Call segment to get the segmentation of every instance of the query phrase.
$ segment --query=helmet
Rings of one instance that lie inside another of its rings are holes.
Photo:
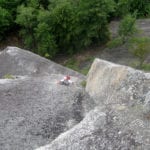
[[[70,76],[66,76],[66,80],[70,80]]]

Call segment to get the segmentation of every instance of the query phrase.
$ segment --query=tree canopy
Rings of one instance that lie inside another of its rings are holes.
[[[46,57],[50,58],[54,57],[58,53],[65,53],[71,54],[81,50],[81,49],[93,44],[94,43],[101,43],[106,42],[109,38],[108,23],[112,18],[117,17],[124,17],[125,14],[129,13],[133,14],[136,12],[138,17],[145,17],[150,16],[150,3],[146,0],[25,0],[27,1],[19,0],[0,0],[0,41],[6,36],[9,31],[18,30],[24,43],[25,48],[32,50],[34,52]]]

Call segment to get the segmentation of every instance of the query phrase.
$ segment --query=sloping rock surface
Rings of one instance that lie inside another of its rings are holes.
[[[7,74],[16,75],[40,75],[59,74],[63,74],[72,75],[77,77],[84,78],[84,76],[70,69],[64,67],[51,61],[41,57],[28,51],[26,51],[16,47],[7,47],[6,49],[1,52],[0,53],[0,78]]]
[[[81,81],[86,77],[74,71],[54,63],[30,52],[13,47],[9,47],[0,53],[0,75],[2,78],[5,74],[9,74],[15,79],[0,79],[0,150],[32,150],[37,148],[50,142],[56,138],[59,134],[66,131],[71,128],[82,120],[87,113],[95,106],[94,102],[84,90],[81,85]],[[58,81],[64,77],[63,73],[67,74],[72,75],[71,78],[74,84],[67,86],[57,84]]]
[[[95,101],[99,104],[119,103],[127,103],[131,105],[144,102],[146,94],[150,91],[150,73],[145,73],[141,71],[133,69],[129,67],[115,64],[110,62],[98,59],[95,59],[94,63],[92,65],[88,76],[86,90],[91,96],[95,98]]]
[[[17,77],[13,79],[0,79],[0,150],[83,150],[149,150],[150,146],[150,73],[145,73],[128,67],[115,64],[97,58],[92,65],[87,78],[86,93],[80,85],[84,76],[78,73],[51,62],[29,52],[14,48],[9,48],[0,53],[0,65],[1,77],[7,74],[11,74]],[[63,77],[63,73],[73,75],[72,79],[75,83],[69,86],[65,86],[55,83]]]
[[[83,119],[86,113],[94,107],[94,102],[90,98],[83,90],[80,86],[80,84],[76,82],[76,84],[68,86],[58,85],[55,81],[59,80],[62,75],[49,75],[51,76],[35,77],[21,77],[17,79],[0,79],[0,150],[20,150],[24,149],[27,150],[31,150],[40,146],[44,145],[49,142],[56,138],[60,133],[64,132],[72,127]],[[73,78],[74,82],[77,79]]]
[[[96,58],[89,72],[87,82],[86,90],[95,101],[97,105],[94,109],[89,112],[82,121],[71,129],[64,133],[60,135],[53,141],[49,144],[36,150],[149,150],[150,146],[150,109],[149,104],[150,78],[150,74],[146,73],[124,66],[118,65]]]

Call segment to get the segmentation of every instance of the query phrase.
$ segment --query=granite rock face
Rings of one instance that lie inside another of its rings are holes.
[[[130,67],[119,65],[99,59],[95,59],[94,63],[92,65],[88,75],[86,90],[95,101],[96,104],[100,106],[106,106],[106,108],[109,108],[110,115],[113,117],[106,116],[111,118],[112,125],[111,128],[117,128],[120,135],[114,135],[122,141],[114,141],[110,147],[119,149],[119,147],[114,147],[116,142],[120,145],[121,149],[150,149],[150,107],[149,103],[150,99],[150,73],[145,73],[141,71],[130,68]],[[128,136],[129,141],[127,141],[123,138],[128,138],[124,135]],[[101,130],[105,131],[106,129],[105,127]],[[126,145],[123,146],[123,143],[126,143]],[[109,149],[107,146],[104,148]],[[117,131],[114,133],[117,134]],[[113,135],[113,139],[115,139],[114,137]],[[98,135],[101,136],[101,134]]]
[[[95,98],[95,101],[99,104],[103,103],[105,104],[118,103],[122,103],[131,105],[143,103],[147,94],[150,90],[150,73],[145,73],[141,71],[133,69],[129,67],[115,64],[113,63],[98,59],[95,59],[94,63],[92,65],[88,76],[86,90],[91,96]]]
[[[61,74],[72,75],[77,77],[84,78],[84,76],[70,69],[64,67],[51,61],[41,57],[37,55],[32,53],[33,52],[26,51],[16,47],[7,47],[6,49],[0,52],[0,78],[7,74],[16,75],[42,75],[57,74]]]
[[[56,138],[59,134],[66,131],[71,128],[78,123],[83,119],[87,112],[94,108],[94,102],[90,98],[87,93],[83,90],[79,83],[73,85],[67,86],[60,85],[56,83],[56,79],[60,79],[60,75],[48,75],[50,76],[28,77],[23,77],[16,79],[0,79],[0,149],[5,150],[20,150],[24,149],[31,150],[40,146],[44,145],[49,142]],[[73,78],[74,82],[77,79]]]
[[[75,127],[64,133],[59,136],[50,144],[39,148],[35,150],[77,150],[75,149],[82,150],[103,150],[107,149],[114,150],[114,149],[119,150],[125,150],[132,149],[130,150],[137,149],[142,149],[142,144],[136,139],[136,135],[131,131],[130,127],[123,129],[123,124],[119,124],[115,119],[117,119],[115,115],[116,115],[115,111],[111,110],[111,108],[107,107],[97,107],[88,114],[83,120],[83,121],[76,125]]]
[[[95,106],[94,102],[85,91],[81,85],[81,81],[85,78],[83,75],[59,65],[52,62],[32,53],[18,48],[13,47],[9,47],[0,53],[0,75],[2,79],[0,79],[0,150],[32,150],[46,144],[47,142],[51,142],[53,140],[61,133],[66,131],[71,128],[82,120],[87,113]],[[74,84],[67,86],[57,84],[58,81],[64,77],[63,73],[67,74],[72,75],[71,78]],[[10,74],[14,79],[7,79],[2,77],[6,74]]]
[[[29,52],[22,50],[13,48],[9,48],[0,53],[0,73],[1,77],[7,74],[11,74],[17,78],[11,79],[0,79],[0,150],[68,150],[149,150],[150,146],[150,73],[145,73],[141,71],[130,68],[126,66],[117,65],[107,61],[96,59],[92,65],[87,78],[86,91],[82,88],[81,83],[85,77],[78,73],[56,64]],[[64,77],[63,73],[72,75],[73,84],[69,86],[65,86],[57,84],[57,81]],[[6,65],[4,62],[6,59]]]
[[[82,121],[71,129],[64,133],[60,135],[53,141],[47,145],[37,149],[38,150],[97,150],[149,150],[150,146],[150,118],[148,113],[149,109],[146,112],[144,111],[147,106],[149,108],[150,75],[150,74],[139,71],[128,67],[115,64],[99,59],[96,59],[92,65],[88,75],[87,82],[86,90],[94,100],[96,104],[96,107],[88,113]]]

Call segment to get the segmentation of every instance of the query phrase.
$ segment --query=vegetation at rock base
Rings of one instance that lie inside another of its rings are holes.
[[[120,37],[121,37],[123,43],[127,42],[128,39],[132,37],[137,30],[136,26],[135,25],[136,18],[135,14],[134,16],[129,14],[125,16],[124,17],[121,21],[120,23],[118,32]]]
[[[14,79],[14,76],[10,74],[7,74],[2,77],[5,79]]]
[[[78,60],[79,59],[74,59],[76,58],[72,57],[65,62],[64,65],[65,66],[81,73],[85,75],[87,75],[88,72],[90,68],[90,65],[93,61],[94,59],[94,57],[90,56],[84,56],[83,58]],[[84,63],[88,62],[90,64],[88,65],[86,65],[82,67],[81,64],[83,65],[83,61]]]
[[[84,80],[80,83],[81,85],[81,86],[85,88],[86,86],[86,81]]]
[[[58,0],[54,1],[51,1],[46,9],[42,6],[40,2],[34,1],[27,3],[27,5],[22,5],[18,7],[17,11],[16,22],[21,28],[20,33],[24,40],[25,47],[31,49],[35,52],[45,57],[45,54],[49,54],[50,58],[54,56],[58,53],[65,53],[72,54],[87,46],[91,45],[93,43],[100,43],[104,42],[109,38],[109,34],[107,26],[107,19],[110,12],[114,11],[114,4],[113,0],[109,0],[99,1],[97,0],[88,2],[87,0],[83,0],[79,2],[76,2],[68,0]]]
[[[108,42],[106,45],[107,45],[107,47],[111,49],[111,48],[115,48],[122,45],[123,43],[123,42],[121,37],[118,37],[109,41]]]
[[[107,46],[110,48],[114,48],[122,45],[126,43],[127,41],[128,43],[128,40],[134,36],[135,32],[139,31],[138,30],[136,26],[135,25],[136,17],[135,13],[134,15],[128,14],[127,15],[126,14],[120,22],[118,32],[118,37],[111,40],[107,43]]]
[[[136,11],[137,17],[146,17],[150,16],[150,4],[148,0],[95,0],[91,1],[87,0],[48,0],[43,1],[39,0],[26,0],[28,1],[16,0],[13,1],[9,0],[0,0],[0,40],[4,40],[11,31],[19,31],[21,37],[24,44],[23,47],[31,50],[36,53],[41,55],[47,58],[53,58],[57,53],[71,54],[75,53],[79,51],[84,48],[96,43],[101,44],[105,43],[109,39],[108,22],[115,17],[124,17],[127,13],[134,14]],[[120,30],[120,35],[125,34],[128,29],[125,30],[126,31]],[[131,21],[133,19],[128,16],[127,20]],[[128,22],[122,23],[125,29],[125,24]]]
[[[150,54],[150,38],[143,37],[145,38],[132,38],[130,41],[129,51],[135,56],[139,58],[139,63],[137,67],[141,69],[142,68],[144,69],[145,67],[146,71],[149,67],[148,66],[150,65],[146,64],[144,66],[144,61],[146,57]]]
[[[126,14],[128,15],[124,16],[122,20],[120,21],[118,33],[118,37],[111,40],[107,43],[107,47],[110,48],[115,48],[124,44],[128,45],[126,47],[130,53],[131,53],[140,60],[133,65],[133,63],[131,66],[136,68],[146,70],[144,71],[149,71],[150,65],[145,63],[144,62],[147,57],[150,53],[150,38],[146,37],[138,37],[137,39],[137,33],[139,32],[135,24],[136,19],[136,15],[135,14],[131,15],[132,14]]]
[[[135,13],[135,11],[137,12],[137,16],[140,17],[149,17],[150,15],[150,5],[149,0],[115,0],[116,4],[116,8],[115,15],[118,16],[123,16],[127,14],[127,13],[131,13],[131,14]]]

